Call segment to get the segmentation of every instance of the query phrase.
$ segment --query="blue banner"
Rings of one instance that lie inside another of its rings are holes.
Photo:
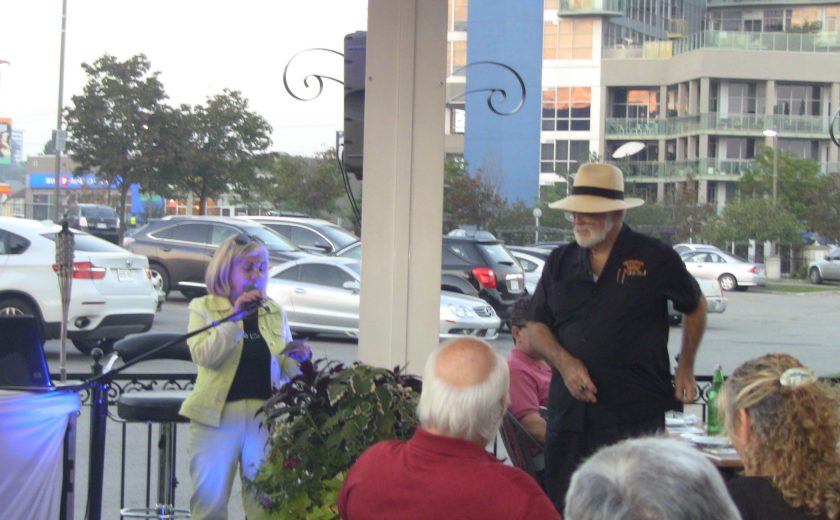
[[[59,177],[60,189],[79,189],[85,187],[92,189],[107,189],[109,186],[107,181],[97,179],[94,173],[79,175],[63,173]],[[36,189],[55,189],[55,174],[29,174],[29,188]],[[109,188],[117,189],[116,184],[111,184]]]

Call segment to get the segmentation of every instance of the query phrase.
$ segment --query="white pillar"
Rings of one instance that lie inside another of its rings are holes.
[[[368,364],[390,368],[407,363],[409,372],[420,375],[427,355],[438,343],[443,190],[445,71],[447,0],[370,0],[366,58],[366,87],[362,238],[363,242],[361,319],[358,351],[360,360]]]

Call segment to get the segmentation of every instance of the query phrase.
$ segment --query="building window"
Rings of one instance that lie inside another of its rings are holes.
[[[726,159],[750,159],[754,158],[755,148],[755,140],[750,138],[735,138],[732,137],[723,139],[721,143],[726,148]]]
[[[811,85],[777,85],[776,90],[776,104],[774,108],[774,114],[780,115],[803,116],[818,116],[821,114],[820,93],[820,87]]]
[[[467,30],[468,0],[449,0],[448,21],[448,30],[462,32]]]
[[[543,93],[542,131],[588,131],[590,127],[591,99],[591,89],[587,87],[560,87],[545,89]]]
[[[757,88],[755,83],[742,83],[730,82],[728,85],[728,104],[727,113],[735,115],[742,114],[756,114],[758,106],[764,106],[764,97],[757,95]]]
[[[610,95],[611,101],[611,107],[610,111],[611,117],[615,118],[631,120],[643,120],[654,119],[657,117],[659,108],[658,94],[658,89],[636,89],[618,88],[611,91]]]
[[[548,22],[544,24],[544,47],[543,52],[545,60],[570,59],[592,59],[593,20],[579,19],[571,19],[554,22]]]
[[[580,164],[587,162],[589,158],[589,140],[555,140],[557,141],[546,142],[541,144],[541,173],[556,173],[561,175],[576,172]]]

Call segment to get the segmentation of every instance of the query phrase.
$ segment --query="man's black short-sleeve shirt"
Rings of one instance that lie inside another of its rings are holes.
[[[664,243],[636,232],[624,224],[597,283],[593,278],[588,250],[573,243],[557,248],[548,259],[531,304],[531,320],[544,323],[552,330],[561,346],[584,363],[597,389],[597,404],[590,405],[572,398],[556,369],[552,380],[549,403],[551,420],[548,428],[581,432],[586,424],[596,428],[651,419],[667,410],[681,406],[674,396],[668,356],[668,331],[667,300],[672,300],[675,308],[687,314],[695,309],[701,293],[697,283],[675,251]]]

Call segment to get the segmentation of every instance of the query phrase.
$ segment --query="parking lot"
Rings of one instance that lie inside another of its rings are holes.
[[[766,353],[783,351],[795,355],[821,375],[840,374],[840,358],[837,354],[838,344],[837,317],[840,313],[840,287],[833,291],[803,294],[790,293],[780,294],[756,291],[726,293],[730,305],[724,314],[709,315],[707,331],[697,358],[696,373],[710,375],[715,365],[720,362],[727,374],[744,360]],[[117,514],[119,463],[121,442],[118,425],[109,421],[106,448],[106,477],[103,518],[115,518]],[[174,292],[156,317],[154,331],[183,332],[187,323],[187,300]],[[84,518],[84,500],[87,477],[87,426],[88,416],[86,408],[79,420],[77,456],[76,518]],[[354,339],[317,339],[310,342],[315,356],[349,362],[357,360],[357,346]],[[145,439],[135,441],[141,448],[130,450],[128,466],[136,468],[126,496],[133,506],[143,497],[143,457],[145,453]],[[181,483],[177,491],[177,504],[187,506],[190,489],[187,465],[186,434],[178,437],[178,464],[177,475]],[[174,361],[152,361],[137,366],[140,371],[182,371],[191,369],[190,364]],[[68,372],[88,372],[91,360],[68,345]],[[46,348],[52,373],[58,372],[58,341],[49,341]],[[503,333],[492,343],[506,356],[512,347],[511,335]],[[679,351],[681,329],[674,326],[671,330],[670,350],[672,357]],[[231,501],[232,519],[242,516],[238,497]]]

